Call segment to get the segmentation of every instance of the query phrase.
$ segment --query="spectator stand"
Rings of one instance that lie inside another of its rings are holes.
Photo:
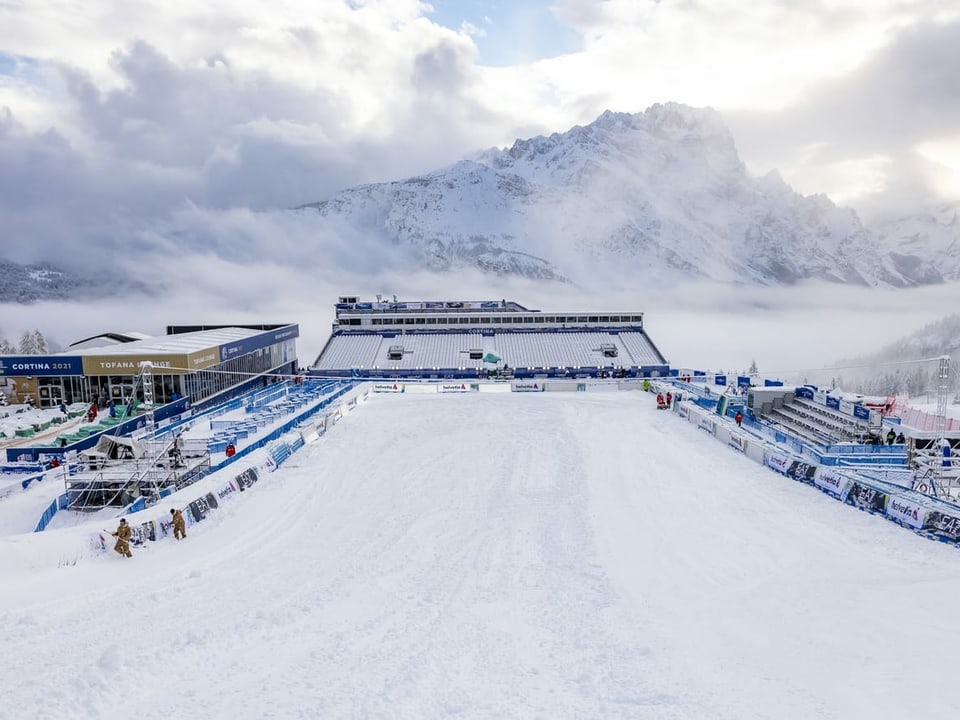
[[[257,449],[267,446],[319,411],[329,406],[353,387],[350,381],[308,380],[302,383],[279,383],[266,389],[271,393],[259,391],[245,398],[242,411],[235,410],[210,421],[206,429],[195,426],[190,432],[191,437],[197,438],[206,435],[207,446],[211,460],[211,471],[215,471],[247,455]],[[227,457],[225,453],[228,444],[233,444],[236,451],[232,457]]]

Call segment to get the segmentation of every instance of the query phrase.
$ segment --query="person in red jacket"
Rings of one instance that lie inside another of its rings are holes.
[[[738,411],[734,417],[735,421],[739,428],[739,425],[740,427],[743,419],[743,415],[742,412]]]
[[[234,445],[235,444],[231,443],[226,446],[225,451],[226,457],[231,457],[235,454],[236,450]]]

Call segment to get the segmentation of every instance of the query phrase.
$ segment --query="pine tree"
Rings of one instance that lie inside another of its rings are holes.
[[[17,350],[15,346],[6,339],[4,338],[0,338],[0,355],[6,354],[11,355],[17,354]]]
[[[36,354],[34,334],[30,331],[24,331],[19,342],[19,353],[23,355],[31,355]]]
[[[755,360],[752,360],[750,366],[748,370],[748,375],[751,377],[759,377],[759,371]]]
[[[46,354],[49,352],[46,340],[45,338],[38,328],[33,331],[34,341],[34,345],[36,354]]]

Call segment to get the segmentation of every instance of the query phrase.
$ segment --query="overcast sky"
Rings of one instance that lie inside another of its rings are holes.
[[[0,257],[21,261],[70,258],[108,267],[112,257],[185,231],[238,243],[237,265],[257,256],[250,248],[265,238],[295,260],[297,219],[267,222],[252,211],[297,206],[360,183],[392,180],[440,168],[485,147],[510,145],[515,138],[562,131],[591,121],[606,109],[635,113],[667,100],[718,109],[730,127],[749,170],[757,176],[775,168],[801,193],[824,192],[870,219],[878,210],[917,209],[924,201],[960,197],[960,4],[952,0],[783,0],[751,4],[732,0],[436,0],[430,4],[413,0],[164,0],[0,0]],[[210,264],[169,268],[236,295],[222,251]],[[356,293],[410,286],[411,278],[356,277],[354,287],[343,288],[344,278],[334,273],[316,284]],[[266,264],[257,287],[270,292],[269,282],[297,282],[290,270]],[[7,317],[5,331],[14,335],[25,322]],[[340,241],[340,252],[353,250],[356,238]],[[256,293],[245,298],[252,314],[258,306]],[[325,294],[317,303],[329,308],[334,298]],[[931,306],[924,322],[938,317]]]
[[[287,207],[316,200],[357,183],[395,179],[444,166],[479,148],[589,122],[606,109],[636,113],[659,101],[718,108],[732,129],[742,156],[757,175],[775,168],[801,193],[826,192],[836,201],[867,209],[884,190],[918,197],[958,193],[960,169],[960,4],[943,0],[784,0],[751,4],[727,0],[434,0],[325,0],[166,0],[162,4],[140,0],[0,0],[0,208],[17,245],[39,234],[110,236],[115,223],[167,215],[172,208]]]

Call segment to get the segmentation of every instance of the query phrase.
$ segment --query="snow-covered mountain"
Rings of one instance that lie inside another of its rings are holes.
[[[960,204],[943,203],[917,214],[878,224],[872,228],[878,240],[878,246],[899,271],[915,278],[918,283],[960,280]]]
[[[903,286],[942,280],[924,256],[877,250],[876,240],[851,209],[839,208],[823,195],[800,196],[774,172],[758,179],[748,175],[726,126],[716,111],[668,103],[637,114],[605,112],[591,124],[548,136],[516,141],[509,149],[492,149],[428,175],[347,189],[326,200],[301,207],[300,212],[317,211],[323,219],[410,249],[429,267],[442,270],[471,265],[490,272],[577,281],[592,267],[651,282],[698,278],[754,284],[789,284],[806,278],[864,285]]]

